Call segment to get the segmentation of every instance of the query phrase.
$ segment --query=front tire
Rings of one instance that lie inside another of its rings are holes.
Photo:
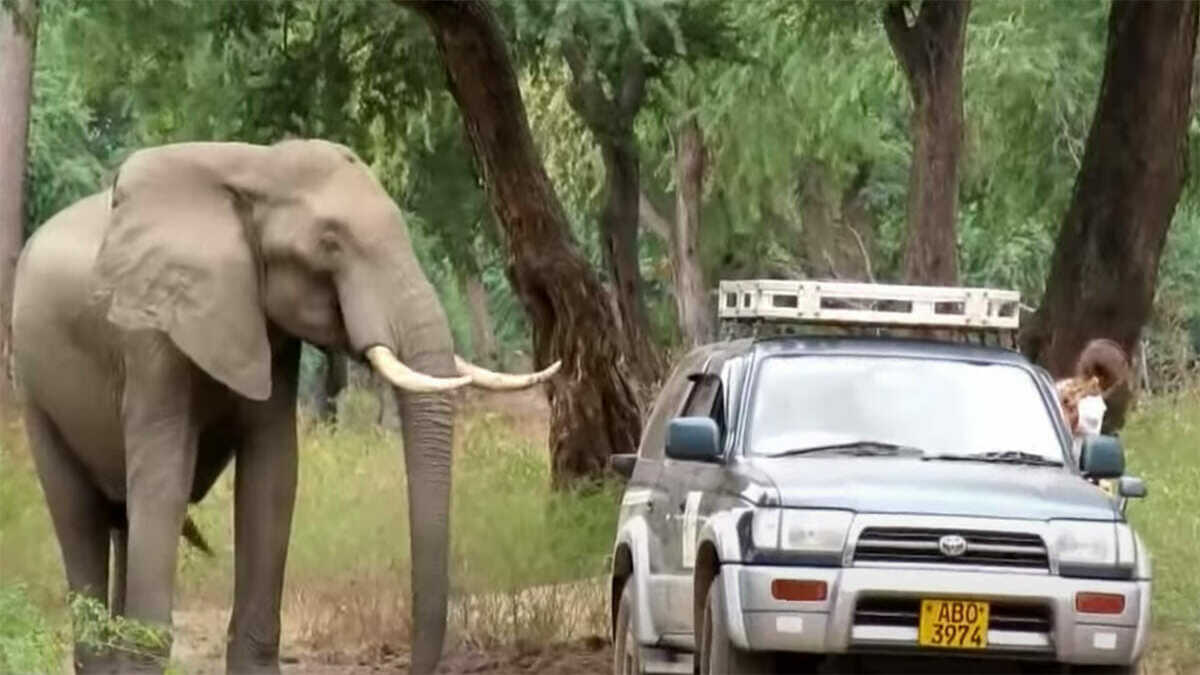
[[[640,655],[633,625],[633,601],[632,597],[633,581],[632,577],[626,580],[619,600],[614,639],[613,652],[613,675],[642,675],[643,671],[640,661]]]
[[[721,578],[719,572],[712,580],[708,590],[699,644],[699,675],[739,675],[766,674],[774,672],[771,655],[743,650],[737,647],[730,639],[726,621],[725,602],[721,588]]]

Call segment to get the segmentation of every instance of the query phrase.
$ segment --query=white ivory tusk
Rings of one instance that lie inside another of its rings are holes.
[[[469,376],[473,384],[481,388],[495,390],[513,390],[527,388],[545,381],[555,374],[561,368],[562,362],[558,360],[548,367],[540,371],[526,374],[510,374],[495,372],[473,364],[456,355],[455,361],[458,371],[465,376]]]
[[[471,376],[453,377],[436,377],[420,373],[403,364],[387,346],[377,345],[368,349],[365,355],[375,369],[396,387],[408,391],[422,393],[448,391],[470,384],[472,380]]]

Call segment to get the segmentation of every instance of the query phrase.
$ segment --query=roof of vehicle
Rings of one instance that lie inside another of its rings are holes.
[[[724,353],[728,356],[753,352],[759,355],[800,354],[851,354],[881,356],[937,358],[952,360],[981,361],[1026,366],[1031,363],[1019,352],[1004,347],[928,339],[897,337],[807,335],[790,335],[755,339],[740,339],[714,343],[698,348],[714,354]]]

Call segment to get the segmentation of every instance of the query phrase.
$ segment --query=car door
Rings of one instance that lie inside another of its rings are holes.
[[[669,517],[673,484],[670,476],[664,475],[666,434],[669,421],[679,415],[691,384],[687,376],[707,358],[706,350],[696,350],[683,358],[662,389],[646,422],[639,448],[639,459],[625,497],[625,502],[636,501],[645,503],[648,530],[647,551],[649,574],[647,588],[650,595],[649,604],[655,626],[668,633],[677,620],[669,599],[669,586],[673,578],[669,573],[668,557],[676,550],[671,529],[673,522]]]
[[[670,580],[666,585],[668,590],[667,605],[671,608],[670,632],[689,636],[692,629],[692,580],[697,544],[697,534],[702,527],[701,513],[705,500],[711,501],[713,495],[708,493],[705,486],[717,482],[712,478],[721,474],[722,465],[708,462],[687,461],[668,458],[663,463],[663,482],[669,484],[667,513],[665,517],[668,522],[667,533],[670,542],[664,551],[664,560]],[[691,383],[680,416],[708,416],[717,419],[713,412],[723,410],[723,388],[720,375],[709,371],[710,362],[688,377]],[[724,416],[718,412],[721,418],[717,420],[719,430]]]

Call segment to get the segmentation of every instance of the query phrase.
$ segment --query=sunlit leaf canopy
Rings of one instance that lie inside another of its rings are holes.
[[[187,2],[183,0],[43,0],[30,143],[29,222],[35,226],[78,197],[97,189],[123,156],[136,147],[183,140],[236,140],[267,143],[289,136],[318,136],[350,145],[368,162],[409,217],[422,260],[444,299],[456,338],[469,354],[469,319],[460,280],[473,275],[487,287],[489,312],[505,354],[528,349],[528,327],[504,274],[504,254],[428,29],[416,15],[393,3],[372,1],[290,0]],[[603,168],[596,140],[570,100],[573,75],[566,53],[575,48],[610,95],[630,54],[642,55],[653,70],[634,125],[642,170],[642,190],[667,218],[674,215],[674,131],[683,115],[696,113],[709,147],[700,256],[708,278],[812,273],[806,246],[804,181],[818,170],[834,200],[852,193],[865,205],[870,226],[869,255],[878,280],[898,280],[904,236],[912,103],[880,22],[881,2],[642,0],[571,1],[505,0],[496,4],[516,64],[534,138],[581,249],[603,276],[596,236],[603,191]],[[1035,305],[1042,291],[1053,241],[1071,195],[1093,109],[1102,66],[1108,3],[1096,0],[1063,3],[975,0],[968,24],[965,72],[966,143],[958,205],[959,264],[964,283],[1016,287]],[[1194,181],[1189,181],[1178,208],[1163,265],[1156,322],[1178,325],[1198,315],[1200,277],[1190,262],[1200,250],[1200,203]],[[676,337],[666,245],[643,227],[640,260],[656,339],[667,345]],[[1189,139],[1194,157],[1200,126],[1194,123]]]

